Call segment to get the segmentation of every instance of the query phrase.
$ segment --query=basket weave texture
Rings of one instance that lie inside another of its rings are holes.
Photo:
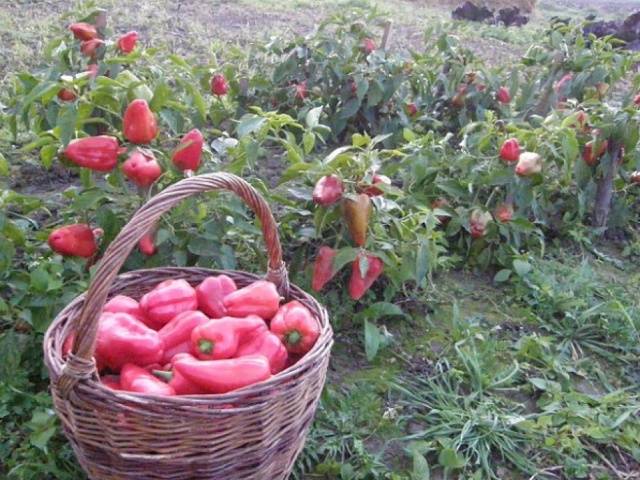
[[[275,221],[267,204],[257,191],[242,179],[231,174],[217,173],[187,178],[163,190],[140,209],[107,249],[97,268],[88,291],[75,299],[56,317],[45,335],[44,346],[45,363],[49,369],[54,406],[78,460],[91,479],[233,480],[246,479],[276,480],[288,478],[296,457],[303,447],[325,381],[332,341],[332,332],[326,310],[311,296],[288,281]],[[120,294],[137,299],[165,279],[185,279],[194,286],[210,275],[227,274],[241,287],[262,278],[245,272],[173,267],[139,270],[117,275],[127,256],[144,234],[155,224],[162,214],[183,199],[209,190],[229,190],[240,196],[255,213],[260,222],[268,253],[268,270],[266,278],[274,283],[285,300],[299,300],[312,311],[320,323],[321,334],[311,351],[294,365],[265,381],[227,394],[162,397],[111,390],[100,383],[93,358],[99,316],[106,300]],[[75,345],[65,362],[62,357],[63,342],[72,331],[76,333]]]

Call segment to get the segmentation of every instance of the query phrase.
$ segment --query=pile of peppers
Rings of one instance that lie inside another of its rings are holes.
[[[225,393],[263,381],[292,365],[313,347],[320,333],[319,322],[306,306],[295,300],[281,304],[281,298],[274,284],[261,279],[240,289],[229,275],[207,277],[195,287],[183,279],[171,279],[160,283],[138,300],[122,295],[115,296],[106,303],[99,321],[95,353],[95,361],[101,375],[101,383],[106,388],[150,395],[199,395]],[[71,353],[75,339],[73,332],[65,341],[62,350],[65,358]]]

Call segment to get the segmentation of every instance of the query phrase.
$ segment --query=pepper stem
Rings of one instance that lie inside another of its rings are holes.
[[[159,370],[152,370],[152,374],[157,377],[168,382],[172,380],[173,378],[173,373],[169,371]]]
[[[206,339],[200,339],[198,342],[198,348],[201,353],[206,354],[211,354],[213,351],[215,343],[211,341]]]
[[[296,345],[301,341],[302,337],[300,333],[296,330],[294,330],[287,334],[286,340],[288,344],[292,345]]]

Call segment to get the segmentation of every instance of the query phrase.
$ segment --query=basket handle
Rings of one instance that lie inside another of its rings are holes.
[[[170,186],[153,197],[137,211],[106,250],[98,266],[85,298],[82,310],[76,322],[76,338],[73,351],[69,356],[58,382],[58,386],[65,397],[79,380],[91,377],[95,371],[94,354],[99,318],[112,284],[124,262],[137,243],[156,223],[161,216],[182,200],[202,192],[217,190],[228,190],[238,195],[254,212],[260,221],[268,255],[268,268],[266,279],[274,283],[282,296],[287,297],[289,286],[287,270],[282,258],[282,250],[275,220],[267,203],[257,190],[244,180],[237,176],[229,173],[213,173],[186,178]]]

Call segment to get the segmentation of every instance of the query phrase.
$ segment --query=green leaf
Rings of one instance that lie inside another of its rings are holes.
[[[63,147],[64,147],[70,142],[74,135],[78,114],[75,102],[62,107],[58,115],[57,127],[59,128],[59,137]]]
[[[40,151],[40,158],[42,163],[45,168],[50,168],[56,155],[58,151],[58,146],[55,144],[50,144],[43,147]]]
[[[518,275],[522,277],[529,273],[532,269],[532,267],[528,262],[517,259],[513,261],[513,267],[515,271]]]
[[[365,350],[366,356],[369,361],[373,360],[377,354],[381,343],[382,336],[377,326],[365,319],[364,326],[364,332]]]
[[[429,252],[428,245],[427,241],[424,240],[419,243],[417,254],[416,252],[416,264],[415,277],[417,285],[421,285],[423,280],[426,276],[429,269]]]
[[[39,267],[30,273],[30,285],[33,290],[37,292],[46,292],[49,282],[49,274],[43,267]]]
[[[503,269],[499,271],[498,271],[494,277],[494,282],[499,283],[504,282],[509,279],[510,276],[512,272],[510,269]]]
[[[466,464],[466,460],[452,448],[444,448],[440,453],[438,457],[438,461],[440,465],[448,469],[458,469],[464,467]]]
[[[362,312],[356,316],[363,316],[371,320],[379,319],[383,317],[394,316],[406,316],[400,307],[394,304],[387,302],[376,302],[368,307]]]
[[[358,111],[360,107],[361,103],[359,99],[355,98],[352,98],[344,104],[343,108],[339,110],[339,118],[345,119],[350,118],[355,115]]]
[[[2,153],[0,153],[0,175],[3,176],[8,176],[10,172],[9,165],[8,161]]]
[[[333,262],[333,267],[336,273],[343,268],[346,264],[355,260],[359,252],[359,249],[351,247],[345,247],[338,250]]]
[[[237,135],[240,138],[260,130],[266,122],[266,118],[257,115],[251,114],[245,114],[241,119],[236,129]]]
[[[413,467],[411,474],[411,480],[430,480],[430,468],[428,463],[424,456],[417,451],[415,449],[412,453]]]
[[[164,83],[159,83],[156,87],[154,91],[153,98],[151,101],[150,106],[151,110],[158,112],[164,107],[170,98],[172,92],[169,86]]]
[[[319,106],[309,110],[306,116],[305,121],[306,124],[309,129],[315,129],[319,124],[319,120],[322,113],[323,106]]]
[[[313,133],[309,132],[305,132],[303,136],[303,145],[305,154],[309,154],[313,149],[315,145],[315,136]]]

